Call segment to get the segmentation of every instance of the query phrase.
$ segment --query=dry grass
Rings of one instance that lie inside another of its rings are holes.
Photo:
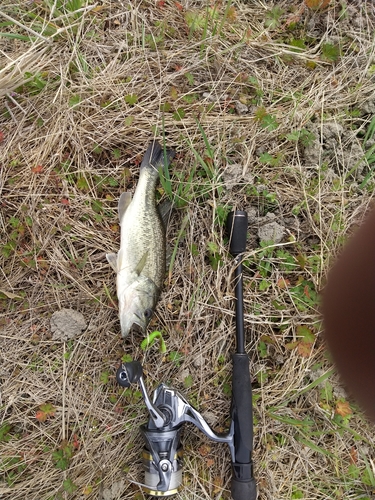
[[[41,0],[15,3],[3,0],[1,10],[6,16],[0,31],[33,38],[29,40],[0,37],[0,117],[2,134],[0,148],[0,284],[0,424],[9,425],[7,434],[0,436],[0,496],[2,500],[107,499],[145,498],[128,479],[140,480],[141,439],[137,428],[147,415],[136,391],[121,391],[114,381],[116,366],[124,352],[144,362],[149,389],[165,380],[184,392],[217,429],[227,426],[230,398],[226,391],[231,372],[230,353],[234,350],[233,293],[230,272],[233,266],[217,216],[229,207],[245,208],[251,214],[245,283],[246,325],[255,397],[255,463],[260,499],[366,499],[375,495],[374,431],[345,393],[331,367],[322,339],[316,292],[322,288],[328,266],[351,231],[361,222],[372,201],[374,180],[360,187],[371,166],[363,158],[363,137],[374,112],[374,14],[372,2],[334,1],[324,13],[301,8],[301,1],[277,2],[283,12],[271,16],[272,5],[262,1],[216,3],[216,13],[206,10],[206,2],[149,2],[120,2],[109,0],[86,6],[78,14]],[[141,337],[121,342],[115,302],[115,280],[103,254],[118,249],[119,237],[115,205],[121,192],[136,186],[139,161],[153,135],[160,139],[164,127],[167,145],[178,151],[172,170],[172,193],[181,195],[167,237],[177,251],[172,274],[166,284],[150,329],[163,330],[168,352],[163,358],[155,345],[145,352],[140,349]],[[223,446],[210,443],[196,430],[186,426],[184,484],[179,499],[229,499],[230,468],[229,451]],[[82,312],[90,324],[81,337],[64,345],[51,339],[49,321],[53,311],[69,306]],[[286,232],[280,244],[260,248],[257,232],[269,211]],[[64,446],[73,452],[66,471],[57,468],[52,453]],[[225,184],[229,164],[241,164],[242,176],[231,189]],[[287,138],[287,133],[307,129],[315,135],[307,146]],[[55,415],[42,424],[35,413],[46,402],[56,407]],[[315,336],[314,344],[298,343],[301,324]],[[265,113],[280,124],[275,130],[262,128]],[[340,416],[339,401],[350,401],[350,416]],[[238,99],[247,104],[249,112],[239,116],[234,109]],[[196,158],[196,151],[213,170],[207,177]],[[188,28],[186,14],[199,14],[197,25]],[[72,494],[63,490],[68,478],[78,487]],[[124,480],[121,494],[107,489]],[[190,221],[179,239],[179,229],[185,216]],[[179,363],[170,360],[171,351],[182,355]],[[210,152],[198,126],[197,119],[208,138]],[[278,161],[266,163],[263,153],[268,153]],[[173,113],[181,107],[185,112],[181,120]],[[305,46],[294,48],[293,40],[303,40]],[[342,53],[328,55],[336,44]],[[190,374],[191,387],[183,387]]]

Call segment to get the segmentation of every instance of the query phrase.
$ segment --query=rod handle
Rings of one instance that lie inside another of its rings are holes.
[[[255,500],[257,494],[256,483],[253,474],[253,464],[252,460],[253,442],[252,389],[249,368],[249,358],[247,354],[243,353],[234,353],[233,358],[232,397],[232,415],[234,426],[234,444],[235,460],[232,464],[232,486],[231,484],[232,498],[235,500]]]
[[[227,218],[227,230],[230,239],[229,244],[229,248],[231,255],[236,256],[240,254],[245,252],[246,248],[247,234],[248,223],[248,219],[246,211],[237,210],[237,211],[230,212]]]

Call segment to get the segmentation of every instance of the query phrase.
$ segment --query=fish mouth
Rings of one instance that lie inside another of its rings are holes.
[[[144,330],[144,327],[141,325],[135,322],[134,322],[130,325],[123,325],[121,329],[122,337],[125,338],[130,334],[130,335],[135,334],[142,334]]]
[[[130,333],[133,334],[133,333],[138,334],[142,333],[143,331],[143,330],[142,326],[134,322],[130,329]]]

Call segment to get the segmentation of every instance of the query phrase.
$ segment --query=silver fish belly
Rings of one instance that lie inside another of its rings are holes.
[[[165,275],[166,259],[165,229],[156,205],[155,190],[159,177],[159,169],[165,164],[164,151],[157,141],[151,143],[146,152],[141,165],[139,180],[133,198],[130,193],[123,193],[120,198],[118,209],[121,231],[121,242],[118,254],[107,254],[107,259],[117,274],[117,293],[119,304],[119,313],[122,337],[126,337],[133,328],[145,332],[148,323],[151,318],[161,290]],[[174,151],[167,151],[167,163],[173,158]]]

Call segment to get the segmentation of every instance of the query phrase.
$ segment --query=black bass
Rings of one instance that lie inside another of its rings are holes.
[[[117,293],[119,304],[119,315],[122,335],[125,339],[131,330],[135,330],[145,332],[147,325],[153,314],[164,280],[166,268],[166,243],[165,228],[156,203],[155,190],[159,177],[159,169],[165,164],[164,151],[158,142],[154,141],[149,146],[141,163],[139,180],[133,198],[129,192],[122,193],[119,200],[118,213],[121,229],[121,238],[120,249],[117,254],[111,253],[106,255],[108,262],[117,274]],[[166,160],[168,164],[174,155],[174,151],[166,150]]]

